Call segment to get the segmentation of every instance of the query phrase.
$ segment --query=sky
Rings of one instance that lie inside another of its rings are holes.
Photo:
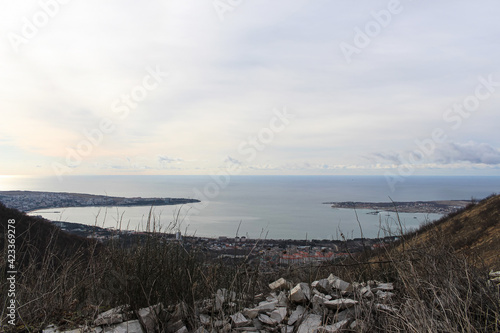
[[[500,84],[499,1],[446,0],[438,2],[402,0],[379,1],[285,0],[179,0],[145,1],[117,0],[51,0],[29,1],[3,0],[0,5],[0,175],[34,175],[38,176],[155,174],[178,175],[226,173],[260,175],[475,175],[498,175],[500,170]]]

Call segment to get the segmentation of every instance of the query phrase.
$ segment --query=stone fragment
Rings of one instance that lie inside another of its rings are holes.
[[[281,333],[293,333],[294,329],[294,326],[287,325],[283,325],[281,328]]]
[[[333,333],[340,332],[346,328],[349,324],[350,321],[348,320],[343,320],[334,324],[321,327],[318,329],[318,333]]]
[[[341,291],[344,292],[352,292],[353,290],[353,288],[351,284],[342,280],[338,277],[337,277],[332,274],[329,275],[328,280],[329,282],[331,287]]]
[[[287,281],[283,278],[281,278],[277,280],[270,284],[269,283],[269,288],[272,290],[278,290],[289,289],[290,287],[290,282]]]
[[[279,307],[283,307],[287,306],[288,302],[287,301],[288,299],[286,293],[282,291],[278,296],[277,299],[277,306]]]
[[[133,320],[131,321],[123,322],[112,326],[106,327],[104,329],[104,333],[143,333],[143,330],[139,321],[137,320]]]
[[[293,325],[300,319],[301,319],[305,312],[305,308],[303,306],[299,305],[300,306],[297,306],[296,310],[292,312],[290,316],[288,321],[288,325]]]
[[[231,319],[233,323],[234,327],[240,327],[249,325],[251,322],[252,321],[248,319],[240,312],[230,316]]]
[[[359,292],[362,297],[368,298],[372,298],[374,295],[372,291],[371,290],[370,286],[366,286],[362,288],[361,288]]]
[[[305,317],[305,318],[298,328],[297,333],[315,333],[321,325],[322,321],[322,317],[320,315],[310,314]]]
[[[379,291],[376,292],[376,296],[381,300],[388,300],[394,296],[394,293],[390,292],[387,292],[379,290]]]
[[[491,271],[489,274],[489,276],[493,278],[500,277],[500,271],[494,272],[495,271]]]
[[[245,308],[242,312],[242,314],[246,317],[250,319],[253,319],[257,317],[259,313],[259,309],[256,308],[252,309]]]
[[[352,319],[354,318],[356,314],[355,307],[350,307],[352,308],[349,308],[337,313],[334,318],[338,322],[348,319]]]
[[[176,331],[175,333],[187,333],[189,332],[187,328],[185,327],[187,326],[183,326],[183,327]]]
[[[274,326],[278,324],[279,323],[270,317],[264,314],[260,314],[258,317],[259,321],[267,325]]]
[[[393,313],[397,312],[397,309],[384,304],[375,304],[375,309],[389,312],[393,312]]]
[[[158,329],[158,315],[162,312],[163,308],[162,304],[158,304],[153,306],[145,308],[139,309],[137,313],[145,325],[148,333],[150,332],[152,333],[157,331]]]
[[[260,312],[268,312],[273,311],[276,307],[278,302],[277,300],[275,301],[270,302],[264,301],[259,303],[259,305],[255,308]]]
[[[287,313],[287,308],[285,307],[278,307],[272,312],[270,314],[271,319],[275,320],[278,324],[279,323],[283,322],[286,317]]]
[[[346,309],[352,307],[357,304],[359,302],[351,299],[347,299],[343,298],[345,299],[338,299],[324,302],[324,304],[328,309],[335,310],[341,310]]]
[[[299,303],[304,303],[310,299],[311,295],[310,289],[308,284],[306,283],[299,283],[291,290],[290,295],[290,299],[292,302]]]
[[[124,321],[125,319],[124,312],[130,307],[127,305],[123,305],[125,306],[120,306],[109,310],[105,312],[98,315],[94,322],[95,326],[110,325],[120,323]]]
[[[211,317],[207,315],[203,314],[200,314],[199,319],[201,324],[206,326],[210,324],[211,321]]]
[[[379,283],[374,287],[372,289],[374,292],[379,291],[389,291],[394,290],[394,288],[393,283]]]
[[[312,287],[323,293],[324,293],[328,294],[331,290],[330,281],[327,279],[320,279],[322,280],[314,281],[311,285]]]

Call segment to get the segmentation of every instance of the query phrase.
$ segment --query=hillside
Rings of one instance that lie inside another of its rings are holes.
[[[474,260],[479,259],[479,263],[484,264],[488,269],[500,270],[500,195],[494,195],[483,200],[476,204],[471,204],[462,210],[442,218],[421,228],[415,232],[406,236],[407,242],[406,246],[420,248],[436,242],[450,246],[456,253],[464,255]]]

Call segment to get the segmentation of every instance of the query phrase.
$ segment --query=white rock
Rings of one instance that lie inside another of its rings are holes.
[[[291,290],[290,295],[290,299],[292,302],[299,303],[303,303],[310,299],[311,295],[310,289],[308,284],[304,283],[299,283]]]
[[[315,281],[310,285],[315,288],[319,291],[324,293],[328,293],[331,291],[331,287],[330,282],[328,279],[322,279],[318,281]]]
[[[288,299],[286,293],[282,291],[278,296],[277,299],[278,300],[277,305],[279,307],[283,307],[287,306],[288,303],[287,300]]]
[[[287,308],[285,307],[278,307],[272,312],[270,314],[271,319],[272,319],[279,323],[283,322],[286,317],[287,313]]]
[[[282,327],[281,328],[281,333],[293,333],[294,327],[294,326],[287,325]]]
[[[394,295],[395,294],[391,292],[387,292],[379,290],[379,291],[376,292],[376,296],[381,300],[387,300],[393,297]]]
[[[343,320],[341,321],[336,323],[332,325],[329,325],[321,327],[318,329],[318,333],[333,333],[340,332],[344,329],[349,325],[349,320]]]
[[[393,312],[393,313],[397,312],[397,309],[384,304],[375,304],[375,308],[378,310],[386,311],[389,312]]]
[[[42,332],[43,333],[58,333],[60,332],[56,326],[57,325],[51,324],[47,326]]]
[[[379,283],[378,285],[371,289],[374,291],[389,291],[394,290],[394,288],[393,283]]]
[[[235,327],[240,327],[249,325],[251,322],[252,321],[248,319],[240,312],[230,316],[231,319]]]
[[[109,310],[98,315],[95,321],[94,320],[94,325],[98,326],[105,325],[110,325],[119,323],[123,322],[125,318],[124,315],[124,311],[129,307],[126,305],[122,306],[120,306]]]
[[[303,306],[299,305],[300,306],[297,306],[296,310],[292,312],[290,316],[288,321],[288,325],[293,325],[300,319],[301,319],[305,312],[305,308]]]
[[[269,283],[269,288],[272,290],[276,290],[289,289],[290,287],[290,283],[283,278],[281,278],[277,280],[270,284]]]
[[[211,320],[211,319],[208,315],[202,314],[200,314],[199,318],[202,325],[206,325],[205,326],[210,324]]]
[[[277,301],[268,302],[264,301],[259,303],[259,304],[260,305],[255,308],[260,312],[268,312],[272,311],[276,308],[278,301],[276,300]]]
[[[328,280],[329,282],[331,287],[344,292],[350,292],[354,289],[353,288],[349,283],[342,280],[338,277],[337,277],[332,274],[329,275]]]
[[[259,320],[263,323],[268,325],[273,326],[278,324],[278,322],[270,317],[264,314],[260,314],[258,317]]]
[[[298,328],[297,333],[313,333],[317,332],[318,328],[321,326],[322,318],[320,315],[310,314],[305,317],[305,318]]]
[[[335,299],[337,300],[333,300],[324,302],[324,305],[329,309],[335,310],[339,310],[346,309],[352,307],[357,304],[359,302],[351,299]]]
[[[252,309],[245,308],[242,312],[244,316],[250,319],[253,319],[257,317],[259,313],[259,309],[256,308]]]
[[[500,271],[495,272],[491,271],[489,274],[489,276],[493,278],[498,277],[500,277]]]
[[[144,333],[141,326],[139,321],[137,320],[131,320],[133,321],[129,321],[114,325],[109,327],[105,327],[104,329],[104,333]]]
[[[157,305],[145,308],[138,310],[138,314],[141,318],[146,327],[148,333],[149,332],[156,332],[158,327],[158,316],[161,312],[163,310],[163,306],[161,304],[157,304]]]
[[[176,331],[175,333],[187,333],[189,332],[187,328],[185,327],[187,326],[183,326],[183,327]]]
[[[205,329],[206,328],[200,327],[198,329],[193,332],[195,333],[210,333]]]
[[[362,288],[361,288],[359,292],[362,297],[368,298],[372,298],[374,295],[372,291],[371,290],[370,286],[366,286]]]

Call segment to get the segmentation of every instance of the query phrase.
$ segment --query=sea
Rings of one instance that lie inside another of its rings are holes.
[[[368,210],[336,209],[324,202],[352,201],[365,202],[459,200],[482,199],[500,190],[500,177],[464,176],[418,176],[406,177],[392,189],[384,176],[189,176],[166,176],[67,176],[61,181],[54,177],[0,177],[0,190],[21,190],[83,193],[127,197],[171,197],[200,199],[201,203],[152,207],[115,207],[53,208],[34,211],[28,214],[41,216],[50,220],[80,223],[124,230],[144,231],[153,229],[165,232],[180,232],[185,235],[203,237],[245,237],[255,239],[326,239],[334,240],[358,238],[362,236],[370,238],[398,235],[402,229],[406,231],[418,228],[421,224],[441,218],[440,214],[422,214],[381,212],[376,214]]]

